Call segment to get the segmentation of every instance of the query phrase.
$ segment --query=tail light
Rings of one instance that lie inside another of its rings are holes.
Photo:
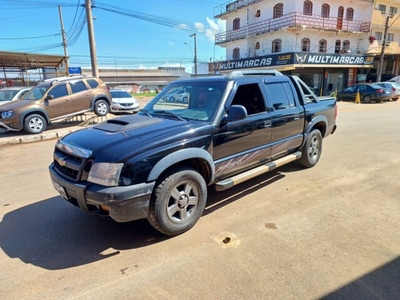
[[[383,90],[381,89],[379,89],[375,91],[378,93],[381,94],[383,93]]]
[[[393,87],[392,86],[392,91],[395,92],[397,90]]]

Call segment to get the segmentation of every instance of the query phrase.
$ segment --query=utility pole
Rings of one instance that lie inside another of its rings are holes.
[[[380,58],[378,68],[377,77],[376,82],[380,82],[383,71],[384,58],[384,54],[386,45],[386,38],[389,25],[389,20],[392,16],[393,15],[388,15],[387,17],[386,15],[385,26],[384,31],[382,44],[381,49]]]
[[[66,74],[68,77],[69,73],[68,51],[67,48],[66,35],[65,33],[63,21],[61,7],[62,6],[58,5],[59,14],[61,27],[61,31],[63,43],[64,48],[65,64]]]
[[[99,77],[99,73],[98,69],[97,58],[96,48],[95,41],[93,23],[92,11],[92,7],[91,0],[86,0],[86,5],[85,3],[86,9],[87,25],[88,29],[88,33],[90,50],[92,72],[93,77]]]
[[[197,77],[197,48],[196,37],[196,33],[194,33],[190,35],[190,37],[194,37],[194,72]]]

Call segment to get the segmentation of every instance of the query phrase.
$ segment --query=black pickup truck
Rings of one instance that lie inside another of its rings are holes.
[[[154,228],[167,235],[178,235],[192,228],[201,216],[206,206],[208,186],[213,185],[219,192],[290,162],[295,161],[306,167],[313,167],[320,159],[323,138],[335,132],[337,111],[336,100],[331,97],[318,97],[297,76],[288,76],[276,71],[236,71],[228,75],[178,80],[168,85],[136,115],[118,117],[88,128],[74,132],[57,141],[49,170],[53,186],[65,200],[89,213],[119,222],[126,222],[146,218]],[[171,101],[171,95],[183,90],[185,101]]]

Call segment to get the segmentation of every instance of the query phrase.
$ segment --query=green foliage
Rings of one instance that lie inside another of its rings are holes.
[[[133,97],[139,100],[142,99],[154,98],[156,94],[156,92],[144,92],[140,93],[131,93]]]

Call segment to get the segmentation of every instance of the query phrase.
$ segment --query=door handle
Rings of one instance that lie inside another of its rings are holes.
[[[263,123],[264,126],[262,127],[267,128],[272,126],[272,122],[270,121],[264,121],[264,125]]]
[[[72,100],[71,99],[67,99],[66,102],[71,102]]]

